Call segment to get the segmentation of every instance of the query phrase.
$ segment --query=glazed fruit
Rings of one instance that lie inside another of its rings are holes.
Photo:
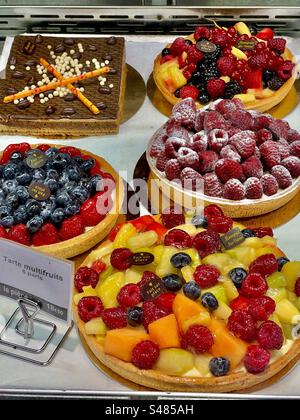
[[[212,358],[209,364],[209,366],[210,370],[213,375],[213,376],[218,377],[224,376],[229,372],[230,368],[230,362],[228,359],[219,357],[220,358]]]
[[[270,361],[270,356],[269,352],[261,347],[256,345],[253,345],[248,348],[244,363],[246,368],[249,373],[256,374],[262,373],[267,367]]]
[[[159,349],[157,345],[150,340],[146,340],[139,343],[135,346],[132,352],[132,363],[140,369],[150,369],[154,366],[157,361],[159,357]]]

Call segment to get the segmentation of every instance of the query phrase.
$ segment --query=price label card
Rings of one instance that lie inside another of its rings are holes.
[[[74,264],[69,261],[49,256],[29,248],[4,239],[0,239],[0,295],[17,300],[21,297],[25,297],[39,303],[41,307],[41,310],[71,325],[72,319],[71,305],[72,293],[72,282],[74,274]]]

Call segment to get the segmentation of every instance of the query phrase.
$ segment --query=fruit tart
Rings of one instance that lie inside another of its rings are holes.
[[[109,232],[116,222],[123,197],[123,186],[117,174],[105,160],[79,148],[41,144],[32,146],[27,143],[9,145],[0,155],[0,199],[0,237],[14,241],[23,245],[36,247],[36,249],[59,257],[69,258],[80,254],[90,249],[101,241]]]
[[[299,356],[300,348],[300,262],[291,262],[279,248],[270,228],[247,228],[234,222],[216,205],[205,207],[204,214],[191,217],[180,213],[177,208],[171,208],[160,217],[145,216],[132,222],[116,226],[105,243],[90,254],[75,275],[74,302],[75,318],[81,334],[89,347],[101,363],[124,378],[141,385],[163,391],[174,391],[227,392],[245,389],[266,381],[280,372]]]
[[[172,44],[167,45],[155,59],[153,75],[157,86],[167,101],[173,105],[185,98],[191,97],[196,101],[197,107],[201,107],[216,99],[222,98],[231,99],[235,97],[243,101],[247,109],[256,109],[263,112],[273,107],[282,101],[289,92],[293,85],[296,77],[296,68],[294,55],[286,48],[286,40],[280,37],[276,37],[272,29],[266,28],[257,33],[252,27],[252,33],[245,23],[239,22],[232,27],[224,28],[217,26],[213,28],[202,26],[197,27],[192,35],[186,38],[180,37],[175,39]]]
[[[195,197],[205,201],[217,203],[226,210],[228,214],[234,217],[246,217],[267,213],[284,205],[296,195],[300,187],[300,134],[289,126],[288,122],[274,118],[268,114],[264,114],[257,111],[246,110],[243,103],[237,97],[231,100],[225,99],[213,102],[209,107],[196,110],[196,104],[192,98],[186,98],[174,106],[172,114],[166,124],[154,134],[148,147],[147,158],[154,178],[158,180],[160,188],[167,193],[177,194],[182,203],[186,197]],[[170,197],[176,201],[176,197]]]

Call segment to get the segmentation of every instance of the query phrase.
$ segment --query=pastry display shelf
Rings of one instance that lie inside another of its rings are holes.
[[[106,373],[100,372],[92,363],[85,351],[74,328],[64,345],[51,365],[45,368],[36,367],[4,356],[0,356],[0,396],[10,397],[15,395],[20,396],[39,397],[48,396],[62,398],[66,397],[75,398],[82,396],[86,398],[140,398],[159,398],[180,397],[180,395],[147,391],[131,387],[112,378]],[[149,99],[147,98],[137,114],[121,126],[119,135],[100,137],[96,138],[88,137],[70,141],[66,140],[61,143],[86,149],[104,158],[118,171],[127,171],[128,182],[130,181],[137,162],[146,149],[149,140],[157,128],[166,121],[166,117],[154,108]],[[127,39],[127,62],[140,72],[146,83],[152,71],[153,59],[171,38],[164,36],[153,38],[149,36],[129,37]],[[262,389],[253,391],[247,397],[254,398],[266,396],[275,398],[282,397],[290,398],[300,396],[300,363],[286,376]],[[291,220],[275,229],[276,235],[279,239],[279,247],[285,250],[291,259],[299,259],[299,235],[300,213]],[[1,298],[1,309],[0,324],[11,313],[15,306],[14,302]],[[300,104],[296,109],[288,115],[287,120],[294,128],[300,130],[299,112]],[[17,143],[24,139],[17,136],[2,136],[0,140],[2,149],[11,143]],[[188,398],[212,398],[217,396],[207,395],[188,394]],[[40,139],[30,137],[25,140],[34,143],[42,142]],[[231,394],[229,398],[242,398],[243,395]],[[297,40],[293,40],[293,44],[297,45]],[[43,142],[54,143],[51,141],[43,140]],[[300,212],[300,203],[297,204]]]

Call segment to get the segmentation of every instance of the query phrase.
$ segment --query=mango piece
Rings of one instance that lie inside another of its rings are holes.
[[[103,321],[101,317],[99,318],[95,318],[91,320],[85,324],[85,331],[87,335],[105,335],[107,331],[107,328]]]
[[[263,248],[256,250],[256,258],[257,258],[262,255],[268,254],[272,254],[277,258],[284,256],[284,254],[280,249],[275,246],[271,245],[267,245],[269,246],[264,246]]]
[[[276,303],[279,302],[284,299],[287,299],[287,291],[285,288],[281,288],[275,289],[269,288],[266,293],[266,295],[272,298]]]
[[[158,344],[161,349],[170,348],[180,348],[181,346],[178,327],[176,318],[174,314],[172,314],[165,317],[159,319],[149,324],[149,335],[151,340]]]
[[[287,287],[290,291],[294,292],[296,280],[300,277],[300,264],[299,260],[294,262],[289,262],[284,265],[281,271],[282,273],[285,277],[287,281]]]
[[[286,287],[287,284],[285,276],[280,272],[275,272],[266,278],[269,288],[275,289],[278,288]]]
[[[135,252],[140,248],[143,247],[150,247],[157,243],[158,239],[158,234],[154,231],[149,231],[147,232],[143,232],[129,238],[127,242],[127,244],[128,248]]]
[[[182,349],[173,348],[175,349],[169,348],[171,349],[165,349],[161,350],[159,358],[154,368],[169,375],[174,376],[181,376],[192,369],[193,369],[194,365],[194,357],[192,353]]]
[[[224,283],[220,283],[208,289],[203,289],[202,291],[202,295],[205,293],[211,293],[215,296],[219,303],[221,302],[228,303],[228,300],[225,288],[223,284]]]
[[[185,334],[190,327],[194,325],[198,325],[209,326],[209,325],[211,321],[211,317],[209,313],[207,312],[202,312],[197,315],[191,318],[184,321],[182,326],[182,330]]]
[[[297,322],[297,317],[300,316],[300,313],[296,307],[296,306],[287,299],[283,299],[279,302],[277,302],[275,312],[278,316],[281,322],[289,324],[296,324]]]
[[[164,247],[164,251],[161,260],[156,269],[155,272],[161,278],[169,274],[174,274],[178,273],[178,269],[174,268],[170,261],[172,256],[179,252],[180,251],[176,248],[174,247],[170,247],[166,246],[168,247]]]
[[[116,329],[108,331],[104,343],[104,352],[109,355],[113,356],[122,360],[126,362],[130,362],[133,349],[136,345],[145,340],[149,340],[149,335],[142,331],[128,328],[124,328],[122,329]]]
[[[192,300],[181,294],[177,294],[174,300],[173,305],[173,312],[177,320],[180,330],[183,331],[184,329],[185,321],[189,320],[197,316],[202,312],[207,312],[205,308],[200,304]]]
[[[95,338],[97,342],[98,343],[103,346],[105,341],[105,336],[101,335],[96,335]]]
[[[226,295],[228,299],[228,301],[232,301],[233,300],[239,296],[239,293],[236,287],[233,282],[230,278],[226,278],[224,282],[222,283],[225,289]]]
[[[114,249],[128,247],[128,242],[130,238],[134,237],[137,233],[136,229],[131,223],[127,223],[122,226],[120,230],[117,234],[113,244]]]
[[[112,308],[118,306],[117,297],[120,290],[125,284],[125,276],[124,272],[117,272],[104,280],[100,282],[96,288],[97,295],[101,299],[103,304],[105,308]]]
[[[76,294],[73,298],[75,306],[76,305],[78,305],[79,301],[84,297],[97,296],[96,290],[91,287],[93,286],[86,286],[84,287],[83,288],[83,292],[81,293]]]
[[[244,242],[238,246],[241,247],[248,247],[256,249],[261,248],[264,246],[263,240],[262,238],[254,237],[249,237],[251,238],[246,238]]]
[[[223,302],[219,302],[219,307],[213,313],[213,314],[215,318],[223,321],[227,321],[229,318],[232,312],[231,308]]]
[[[238,34],[242,35],[244,34],[249,36],[250,38],[252,35],[248,26],[243,22],[237,22],[234,26],[234,27],[238,33]]]
[[[235,369],[241,362],[244,358],[246,354],[248,346],[245,342],[233,336],[229,331],[224,323],[217,320],[213,319],[209,327],[214,337],[214,344],[211,349],[211,354],[216,357],[224,357],[230,360],[231,370]]]

